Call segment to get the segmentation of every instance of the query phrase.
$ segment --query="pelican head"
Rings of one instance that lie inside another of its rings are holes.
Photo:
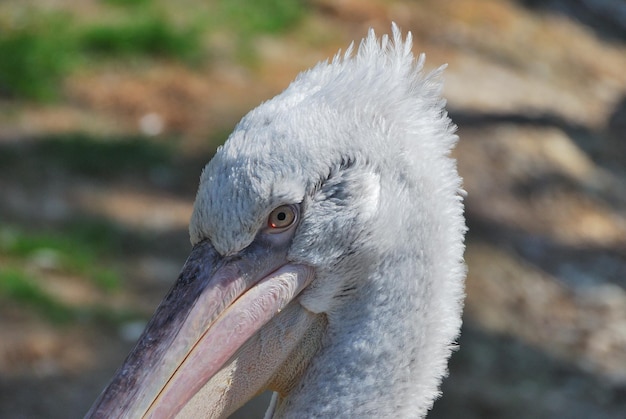
[[[423,417],[432,405],[460,328],[465,267],[462,261],[464,226],[460,179],[450,152],[457,140],[440,96],[440,70],[423,73],[424,56],[412,57],[410,32],[404,41],[395,24],[391,36],[377,38],[372,30],[355,53],[348,51],[299,75],[285,91],[247,114],[203,171],[189,229],[193,249],[176,283],[158,308],[139,341],[87,416],[98,418],[226,417],[248,400],[266,389],[276,392],[266,417]]]

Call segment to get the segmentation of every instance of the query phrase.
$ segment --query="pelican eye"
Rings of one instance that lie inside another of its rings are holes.
[[[273,210],[270,214],[268,218],[268,226],[272,232],[280,232],[293,225],[297,218],[297,213],[295,207],[292,205],[281,205]]]

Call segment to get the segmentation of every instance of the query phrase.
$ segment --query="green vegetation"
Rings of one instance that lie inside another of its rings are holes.
[[[123,20],[98,22],[89,26],[76,25],[74,19],[68,14],[51,13],[45,14],[40,13],[26,14],[26,18],[10,21],[0,18],[0,97],[31,99],[41,101],[51,100],[57,97],[60,82],[69,72],[80,64],[88,64],[96,58],[125,59],[132,56],[174,59],[189,63],[200,62],[202,55],[202,48],[200,40],[201,31],[194,27],[182,30],[156,12],[144,7],[133,9]]]
[[[160,15],[153,14],[133,17],[125,21],[120,22],[99,24],[85,29],[80,37],[79,44],[82,51],[115,57],[138,55],[146,55],[154,57],[171,57],[187,62],[200,61],[200,43],[199,30],[193,28],[185,30],[178,29]]]
[[[218,0],[215,15],[215,26],[224,28],[233,33],[237,42],[236,56],[239,60],[248,65],[254,65],[256,61],[256,56],[253,45],[254,38],[259,34],[278,34],[291,28],[303,17],[306,11],[306,3],[302,0]]]
[[[71,38],[67,32],[67,17],[57,14],[51,14],[44,17],[34,15],[21,22],[15,22],[13,25],[0,21],[0,96],[11,97],[24,97],[39,100],[48,100],[55,97],[58,83],[70,68],[74,48]]]
[[[29,233],[19,230],[4,227],[0,228],[0,253],[24,261],[35,261],[57,271],[86,276],[101,289],[109,291],[119,288],[121,282],[117,273],[99,263],[103,254],[110,254],[119,248],[116,244],[119,238],[114,232],[107,231],[98,225],[92,225],[85,223],[77,223],[62,234],[47,232]]]
[[[237,40],[237,55],[241,57],[253,56],[252,40],[260,33],[278,33],[294,26],[306,13],[306,2],[302,0],[221,0],[207,4],[200,1],[191,3],[184,9],[176,9],[166,3],[152,0],[102,0],[103,7],[112,9],[88,25],[81,25],[69,9],[66,13],[47,13],[19,10],[18,17],[0,16],[0,98],[22,98],[41,101],[55,99],[58,95],[60,83],[76,67],[89,65],[103,58],[110,60],[126,60],[131,57],[141,57],[149,59],[171,59],[195,65],[201,62],[207,55],[202,42],[206,35],[218,29],[231,33]]]
[[[171,166],[176,147],[170,143],[151,141],[142,137],[99,137],[81,133],[73,133],[48,136],[28,144],[11,144],[0,147],[0,173],[20,173],[26,183],[35,173],[35,178],[51,170],[61,170],[68,173],[104,178]]]
[[[46,293],[38,286],[34,280],[19,270],[7,269],[0,269],[0,297],[7,298],[29,306],[34,309],[47,318],[54,322],[60,323],[64,323],[68,321],[72,318],[72,309],[56,300]]]
[[[224,25],[232,28],[236,28],[236,32],[245,37],[249,37],[261,33],[279,33],[291,27],[301,19],[306,11],[304,0],[219,0],[218,5],[218,15],[225,21]]]
[[[12,301],[29,307],[51,322],[59,324],[80,321],[92,321],[115,325],[139,318],[138,314],[130,311],[114,310],[101,306],[79,307],[71,306],[60,301],[44,291],[32,277],[17,269],[8,269],[0,268],[0,301]]]
[[[58,300],[39,285],[45,278],[44,271],[63,273],[85,278],[103,291],[110,292],[120,289],[121,281],[116,271],[102,265],[113,253],[122,253],[119,245],[121,238],[120,232],[98,223],[82,221],[72,224],[60,234],[53,232],[28,232],[12,227],[0,226],[0,254],[3,258],[3,264],[0,268],[0,301],[13,302],[26,306],[55,323],[65,323],[77,321],[94,321],[112,324],[118,324],[138,317],[137,313],[121,310],[114,310],[101,306],[72,306]],[[18,266],[31,266],[28,272]],[[38,271],[42,272],[40,279]]]
[[[151,0],[101,0],[105,3],[121,6],[143,6],[153,1]]]
[[[148,169],[169,164],[173,153],[172,147],[166,144],[149,141],[140,137],[110,139],[106,138],[98,138],[85,134],[78,133],[74,134],[51,137],[39,143],[36,153],[49,164],[57,164],[67,169],[81,174],[102,176],[120,172],[129,172]]]

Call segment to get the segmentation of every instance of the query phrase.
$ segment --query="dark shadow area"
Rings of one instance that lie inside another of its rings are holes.
[[[626,211],[626,174],[623,163],[626,159],[626,98],[622,98],[616,105],[605,127],[600,130],[595,130],[554,113],[485,113],[462,110],[450,110],[450,117],[460,128],[461,132],[465,129],[481,129],[499,125],[512,125],[522,127],[547,128],[556,128],[564,132],[595,164],[611,173],[616,178],[617,188],[606,185],[597,186],[584,185],[578,180],[558,172],[542,172],[525,180],[512,184],[511,193],[523,200],[544,194],[550,194],[557,190],[589,196],[620,212]],[[470,227],[468,235],[485,236],[500,243],[510,240],[520,243],[532,241],[549,253],[564,253],[572,252],[572,257],[579,261],[582,255],[592,255],[597,252],[603,253],[608,251],[623,256],[626,249],[575,249],[565,250],[555,243],[548,243],[548,239],[528,238],[528,233],[495,223],[488,219],[481,219],[473,212],[470,204],[466,210],[467,222]],[[490,138],[490,141],[502,141],[497,138]],[[521,254],[532,254],[525,250]],[[524,246],[520,245],[518,250]]]
[[[609,118],[608,127],[610,135],[615,137],[617,139],[621,139],[622,145],[626,146],[626,126],[626,95],[615,105],[614,109]]]
[[[2,144],[2,151],[0,159],[2,170],[15,170],[17,165],[28,163],[32,165],[30,169],[37,173],[37,168],[43,169],[47,166],[56,167],[62,167],[73,174],[79,174],[95,177],[113,177],[125,172],[137,172],[155,167],[171,164],[174,150],[171,144],[165,143],[159,143],[140,137],[95,137],[81,133],[71,133],[73,134],[55,135],[9,143]]]
[[[609,41],[622,43],[626,41],[626,3],[620,0],[519,0],[520,3],[533,10],[538,10],[562,14],[579,22],[589,27],[600,36]]]
[[[459,126],[461,131],[465,129],[478,129],[507,124],[522,127],[547,128],[556,128],[562,131],[598,166],[608,171],[617,178],[626,181],[626,173],[623,163],[626,159],[626,99],[622,99],[616,106],[611,117],[604,128],[600,130],[595,130],[551,112],[535,113],[485,113],[451,109],[450,114],[451,119]],[[535,193],[539,190],[549,188],[555,185],[569,189],[575,189],[583,193],[589,193],[605,202],[616,209],[621,211],[626,210],[626,188],[605,187],[589,189],[586,185],[582,185],[577,181],[558,174],[533,179],[530,183],[518,185],[520,193],[525,194]],[[493,141],[500,140],[493,137]]]
[[[225,138],[213,139],[209,141],[206,153],[187,154],[181,153],[178,149],[176,140],[155,141],[144,137],[96,137],[79,132],[69,134],[30,138],[24,138],[17,141],[0,143],[0,180],[17,179],[26,186],[30,183],[38,184],[56,177],[68,183],[74,183],[83,178],[108,182],[119,181],[139,183],[147,187],[152,186],[179,196],[195,196],[202,168],[211,159],[214,149],[213,144],[220,144]]]
[[[450,364],[450,376],[444,380],[442,398],[437,401],[429,418],[502,419],[540,419],[545,418],[592,419],[622,419],[626,411],[626,386],[612,386],[564,361],[553,357],[512,337],[486,332],[466,318],[461,334],[459,351],[452,356]]]
[[[517,228],[485,218],[473,212],[471,207],[466,207],[466,218],[469,229],[467,238],[468,242],[477,241],[486,241],[513,254],[539,269],[559,279],[565,285],[572,289],[589,287],[605,284],[614,284],[626,290],[626,248],[609,248],[597,246],[573,246],[555,241],[547,236],[532,234]]]
[[[609,164],[605,159],[605,154],[607,139],[605,133],[594,130],[582,124],[564,118],[560,115],[551,112],[503,113],[485,113],[451,109],[450,114],[451,119],[461,128],[482,128],[502,124],[510,124],[522,127],[557,128],[561,130],[577,144],[582,150],[586,152],[593,161],[604,166]]]
[[[621,168],[625,170],[623,163],[626,156],[626,96],[623,96],[619,102],[615,106],[608,120],[606,129],[611,145],[610,150],[614,152],[613,158],[617,157],[617,161],[615,164],[622,162]]]
[[[450,109],[449,115],[456,124],[461,127],[475,128],[498,124],[512,124],[524,126],[552,127],[556,127],[572,134],[590,134],[591,132],[585,126],[568,120],[557,114],[548,112],[540,113],[534,113],[530,112],[524,113],[488,113],[478,112],[456,109]]]

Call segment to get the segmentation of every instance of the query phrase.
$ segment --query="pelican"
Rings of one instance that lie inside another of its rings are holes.
[[[274,392],[266,418],[337,418],[424,417],[439,394],[439,386],[460,329],[465,269],[463,259],[465,226],[460,178],[450,151],[458,140],[441,96],[441,68],[427,74],[423,69],[424,55],[413,57],[411,33],[404,38],[395,23],[390,34],[377,38],[372,28],[355,53],[353,47],[299,75],[282,93],[246,114],[203,171],[189,229],[193,247],[178,279],[156,311],[133,350],[86,416],[92,418],[227,417],[252,397],[268,389]]]

